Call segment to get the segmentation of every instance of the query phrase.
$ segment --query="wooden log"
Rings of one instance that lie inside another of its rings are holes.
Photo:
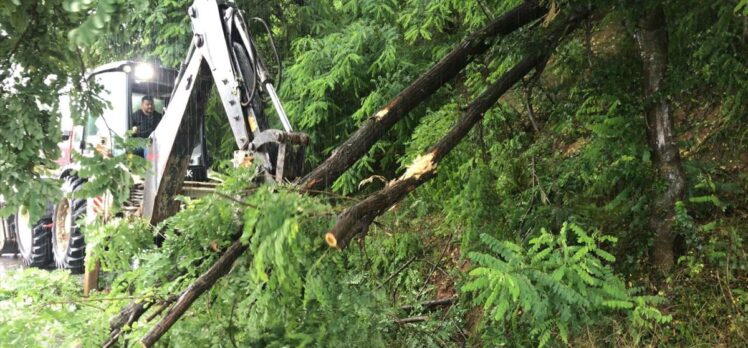
[[[400,120],[409,112],[434,93],[443,85],[452,79],[477,56],[487,51],[490,46],[490,40],[496,36],[509,34],[544,15],[548,11],[535,0],[528,0],[498,18],[479,31],[473,34],[459,44],[450,52],[362,124],[363,125],[342,144],[336,148],[326,160],[299,181],[302,188],[316,190],[322,190],[329,186],[359,159]]]
[[[436,307],[445,306],[449,306],[453,304],[457,300],[457,296],[453,296],[449,297],[435,300],[425,301],[421,303],[417,306],[411,305],[405,305],[399,308],[405,311],[411,311],[417,308],[421,308],[425,310],[430,310]]]
[[[415,323],[427,321],[429,320],[429,316],[414,316],[416,317],[412,317],[396,319],[395,318],[394,322],[401,325],[409,323]]]

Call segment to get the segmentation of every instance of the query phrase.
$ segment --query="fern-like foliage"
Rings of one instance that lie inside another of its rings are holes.
[[[471,278],[461,289],[474,294],[474,303],[483,307],[486,324],[497,324],[516,333],[518,329],[526,329],[539,346],[544,346],[552,339],[559,339],[568,345],[570,334],[586,326],[601,322],[605,314],[623,312],[630,315],[634,326],[645,326],[652,322],[667,323],[671,318],[650,305],[658,301],[657,297],[636,296],[633,290],[627,289],[622,279],[614,273],[610,265],[616,258],[601,247],[603,243],[615,243],[617,238],[596,232],[588,233],[581,226],[566,222],[557,234],[552,234],[544,229],[524,247],[511,242],[498,240],[486,234],[479,236],[487,251],[470,253],[468,257],[478,265],[469,273]],[[505,336],[492,339],[507,340]]]

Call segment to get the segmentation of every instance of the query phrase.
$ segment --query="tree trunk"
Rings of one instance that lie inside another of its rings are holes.
[[[455,76],[477,56],[487,51],[490,46],[490,40],[496,36],[509,34],[545,14],[547,10],[539,5],[537,0],[527,0],[489,24],[463,41],[437,63],[389,102],[381,109],[365,121],[361,127],[342,144],[336,148],[330,156],[320,165],[299,181],[302,188],[313,190],[320,190],[329,186],[359,159],[381,138],[386,134],[389,129],[409,112],[434,93],[443,85],[449,81]]]
[[[668,44],[666,18],[662,7],[658,6],[645,15],[640,21],[637,39],[643,66],[643,80],[644,94],[647,101],[646,114],[648,142],[653,154],[654,162],[659,178],[666,184],[666,189],[656,200],[650,224],[654,234],[654,242],[652,252],[652,260],[655,272],[661,275],[671,270],[676,258],[674,247],[676,234],[673,229],[675,220],[675,204],[684,197],[686,178],[682,168],[678,145],[674,133],[674,124],[668,100],[662,94],[664,81],[668,63]]]

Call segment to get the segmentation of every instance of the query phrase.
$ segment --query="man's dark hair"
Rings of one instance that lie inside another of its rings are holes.
[[[141,103],[146,101],[150,101],[152,104],[154,100],[153,97],[154,96],[147,95],[145,96],[143,96],[141,100]]]

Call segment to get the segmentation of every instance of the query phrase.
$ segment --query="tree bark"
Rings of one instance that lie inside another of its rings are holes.
[[[537,0],[527,0],[463,41],[437,63],[373,115],[365,121],[361,127],[342,144],[320,165],[299,181],[304,189],[322,190],[330,185],[368,151],[389,129],[409,112],[454,77],[477,56],[487,51],[490,46],[489,40],[499,35],[507,35],[545,14],[547,10],[539,5]]]
[[[669,103],[664,93],[663,87],[668,63],[668,44],[666,18],[662,6],[657,6],[640,20],[637,38],[643,66],[643,85],[645,100],[647,101],[646,114],[648,142],[653,154],[654,163],[659,177],[666,185],[666,189],[656,200],[650,224],[654,235],[654,242],[652,252],[652,260],[655,271],[662,275],[672,269],[676,257],[674,249],[676,234],[673,228],[675,217],[675,203],[683,198],[685,191],[686,177],[682,168],[678,145],[674,133],[674,124]]]

